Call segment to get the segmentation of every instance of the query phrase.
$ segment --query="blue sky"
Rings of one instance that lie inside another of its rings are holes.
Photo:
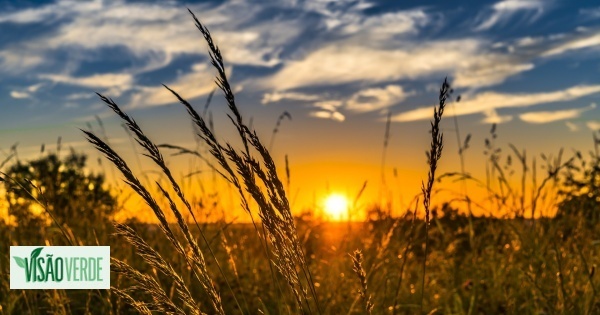
[[[118,122],[96,98],[95,91],[113,98],[133,115],[159,142],[194,143],[183,109],[175,106],[175,100],[160,84],[165,83],[201,107],[213,87],[214,72],[208,61],[206,46],[185,7],[189,7],[211,31],[224,56],[242,113],[253,118],[256,129],[267,139],[279,114],[287,110],[294,119],[283,124],[277,139],[277,155],[289,154],[298,164],[311,165],[322,160],[379,165],[386,116],[391,110],[393,123],[389,163],[410,170],[424,164],[422,153],[428,144],[426,132],[441,80],[447,75],[463,100],[447,110],[448,115],[458,114],[463,136],[472,132],[480,148],[491,123],[496,123],[509,141],[538,153],[563,147],[581,149],[590,148],[592,131],[600,129],[600,110],[597,105],[600,94],[600,4],[594,1],[536,0],[472,1],[200,1],[58,1],[0,1],[0,147],[4,152],[17,141],[24,152],[34,154],[42,143],[53,143],[58,136],[77,149],[90,150],[78,129],[99,117],[106,121],[108,132],[116,144],[129,145]],[[223,99],[219,93],[211,106],[216,122],[226,124]]]

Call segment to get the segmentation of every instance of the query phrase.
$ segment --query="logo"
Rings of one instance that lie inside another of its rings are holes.
[[[110,246],[105,246],[10,246],[10,289],[110,289]]]

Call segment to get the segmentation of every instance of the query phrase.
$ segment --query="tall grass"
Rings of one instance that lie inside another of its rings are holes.
[[[257,204],[262,226],[262,230],[255,225],[257,233],[263,232],[264,247],[271,262],[285,280],[297,303],[296,307],[303,312],[321,312],[314,282],[298,237],[294,220],[285,191],[270,153],[257,136],[245,123],[237,105],[226,74],[224,60],[209,31],[190,11],[197,27],[208,44],[211,63],[217,71],[216,83],[223,93],[231,113],[228,117],[237,130],[244,148],[240,152],[227,142],[220,143],[206,122],[186,100],[175,91],[165,86],[184,106],[200,133],[198,135],[210,149],[210,153],[221,167],[217,172],[238,190],[243,208],[252,216],[250,201],[247,195]],[[180,243],[167,223],[164,210],[159,206],[149,191],[135,176],[124,160],[104,141],[90,131],[83,131],[90,142],[110,160],[121,172],[127,183],[150,207],[159,221],[161,229],[178,253],[183,256],[209,297],[214,311],[220,314],[224,313],[221,299],[206,268],[207,263],[181,212],[165,188],[156,182],[164,198],[168,200],[172,213],[177,219],[177,226],[185,237],[185,244]],[[99,94],[100,98],[123,120],[128,128],[134,135],[138,144],[146,151],[146,155],[161,169],[179,200],[190,214],[209,252],[225,281],[239,310],[242,308],[221,266],[196,218],[189,202],[165,162],[159,148],[144,133],[138,124],[124,112],[120,108],[114,101]],[[154,284],[136,274],[124,264],[115,260],[115,268],[139,283]],[[160,306],[159,310],[180,311],[163,303],[164,295],[160,290],[151,290],[155,304],[146,306]],[[141,238],[119,225],[118,229],[131,243],[140,244]],[[154,265],[161,261],[155,255],[146,253],[141,255],[149,264]],[[163,265],[162,271],[170,273],[170,269]],[[188,308],[193,304],[183,298]],[[191,248],[191,255],[187,251],[187,247]]]
[[[436,180],[436,173],[438,162],[441,157],[443,146],[443,135],[440,130],[440,124],[445,108],[447,99],[451,93],[450,83],[445,79],[440,89],[439,96],[439,103],[438,107],[434,108],[433,120],[431,123],[431,135],[432,139],[430,149],[427,155],[429,169],[427,182],[422,184],[423,204],[425,212],[425,240],[424,251],[422,283],[421,304],[421,312],[423,312],[423,302],[425,294],[425,284],[427,261],[427,254],[429,243],[429,235],[430,213],[432,193],[435,180]]]
[[[188,114],[203,148],[207,148],[209,155],[170,144],[157,144],[148,137],[143,128],[112,99],[99,94],[100,99],[119,117],[134,143],[161,172],[162,181],[142,180],[110,144],[101,124],[99,135],[91,129],[82,131],[90,143],[109,160],[125,181],[153,213],[157,224],[143,224],[134,220],[107,227],[98,222],[92,229],[102,227],[102,234],[81,234],[55,216],[53,207],[44,201],[44,191],[31,181],[17,181],[3,172],[2,180],[26,191],[36,190],[35,197],[53,223],[49,225],[33,225],[26,231],[27,222],[17,222],[20,226],[2,225],[0,239],[17,246],[29,241],[50,244],[111,244],[112,290],[106,292],[51,290],[40,292],[8,290],[8,257],[0,256],[0,314],[77,314],[81,313],[206,314],[522,314],[600,314],[597,273],[600,256],[597,249],[600,218],[597,214],[600,161],[597,148],[600,141],[595,139],[595,155],[589,165],[578,151],[573,158],[565,158],[562,151],[555,157],[541,156],[546,175],[538,177],[540,162],[513,145],[505,156],[496,145],[497,131],[494,125],[486,142],[488,177],[480,181],[465,172],[463,156],[469,140],[462,142],[455,119],[461,157],[461,172],[438,175],[438,166],[443,150],[442,118],[452,91],[447,79],[442,84],[431,123],[431,143],[427,153],[428,175],[418,196],[401,217],[391,217],[391,211],[383,213],[381,204],[366,209],[380,215],[361,223],[322,223],[310,218],[294,216],[290,202],[290,167],[286,155],[284,171],[278,169],[270,152],[283,119],[290,118],[285,111],[278,119],[267,147],[260,139],[236,102],[226,71],[225,61],[209,30],[189,11],[207,45],[211,62],[216,72],[216,84],[226,100],[229,120],[237,132],[236,139],[218,140],[208,107],[215,91],[210,93],[201,114],[177,91],[165,86]],[[195,211],[194,192],[184,189],[188,176],[178,180],[167,165],[162,150],[173,150],[200,160],[234,189],[241,207],[253,223],[247,225],[221,221],[217,224],[205,224]],[[436,182],[448,178],[475,183],[489,193],[486,203],[474,202],[464,189],[467,217],[450,202],[436,206],[432,201],[436,193]],[[490,212],[501,211],[514,214],[505,218],[474,216],[471,206]],[[554,218],[547,217],[550,208],[560,202],[564,209],[579,209],[576,214],[565,212]],[[388,115],[381,165],[385,166],[390,127]],[[354,199],[352,210],[359,209],[358,201],[367,187],[365,181]],[[521,173],[518,187],[513,186],[511,177],[515,166]],[[564,190],[564,203],[557,194],[561,178],[569,190]],[[11,159],[18,161],[15,148],[0,165],[0,170]],[[422,218],[416,214],[422,204],[424,213]]]

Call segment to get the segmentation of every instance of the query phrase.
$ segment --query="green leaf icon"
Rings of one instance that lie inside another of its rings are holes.
[[[26,268],[26,266],[25,259],[21,258],[22,257],[13,256],[13,257],[15,260],[18,266],[22,268]]]
[[[34,249],[31,253],[31,260],[34,261],[35,261],[35,260],[40,254],[43,249],[43,247],[41,247]]]

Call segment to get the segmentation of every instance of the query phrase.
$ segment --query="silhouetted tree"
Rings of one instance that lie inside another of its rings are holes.
[[[7,177],[4,181],[8,206],[10,215],[14,216],[18,225],[22,228],[34,228],[47,223],[49,219],[46,213],[50,212],[59,224],[68,226],[75,231],[77,236],[87,238],[92,227],[103,229],[107,220],[114,212],[116,208],[116,200],[105,185],[105,177],[101,174],[89,174],[85,168],[86,164],[86,155],[71,152],[71,154],[62,159],[56,154],[48,154],[39,159],[23,163],[19,160],[6,171]]]
[[[559,205],[557,218],[561,218],[567,216],[576,216],[583,219],[592,226],[600,221],[600,157],[597,152],[593,154],[591,163],[586,161],[578,151],[576,155],[579,165],[570,167],[564,179],[564,187],[561,192],[565,198]]]

